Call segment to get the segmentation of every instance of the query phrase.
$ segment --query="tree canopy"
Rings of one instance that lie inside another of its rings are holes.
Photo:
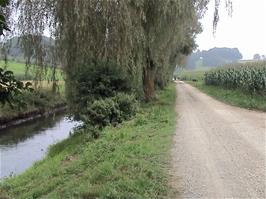
[[[132,82],[133,90],[148,101],[155,98],[155,90],[157,86],[162,88],[170,81],[174,69],[178,63],[183,61],[185,56],[191,53],[195,46],[195,37],[201,30],[201,26],[199,20],[205,13],[209,0],[85,0],[73,0],[69,1],[63,0],[25,0],[17,1],[13,0],[10,5],[17,11],[18,20],[19,34],[23,36],[21,42],[24,48],[25,56],[32,57],[32,53],[37,64],[42,67],[44,54],[41,39],[44,32],[50,32],[51,36],[55,41],[55,48],[53,52],[55,56],[54,62],[61,64],[64,68],[67,76],[68,92],[72,93],[71,89],[76,80],[69,78],[71,73],[77,66],[84,65],[90,60],[109,61],[113,62],[120,66],[122,70],[126,72],[128,77]],[[219,11],[220,0],[216,0],[213,27],[215,28],[219,19]],[[224,0],[229,11],[231,10],[231,0]]]
[[[197,64],[203,67],[210,67],[208,68],[220,66],[231,63],[238,62],[241,58],[242,60],[242,54],[240,53],[238,48],[212,48],[212,49],[200,51],[199,50],[193,53],[188,57],[187,66],[188,69],[193,69],[197,68]]]
[[[9,0],[1,0],[0,3],[0,36],[4,34],[4,30],[9,31],[10,31],[10,30],[7,24],[6,19],[6,14],[7,14],[5,10],[5,9],[8,5],[9,4]]]

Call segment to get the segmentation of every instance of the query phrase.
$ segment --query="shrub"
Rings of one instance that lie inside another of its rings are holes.
[[[92,105],[87,108],[87,111],[84,119],[86,120],[86,123],[88,123],[92,125],[93,126],[97,126],[100,128],[113,124],[113,125],[118,122],[120,122],[122,121],[119,108],[117,102],[116,104],[112,98],[107,98],[105,99],[97,100],[92,103]]]
[[[85,114],[82,115],[82,120],[88,125],[101,129],[106,126],[111,125],[115,126],[116,125],[124,121],[129,119],[136,114],[137,108],[138,107],[137,102],[134,96],[122,93],[120,93],[114,97],[102,99],[94,101],[91,105],[87,107]]]
[[[117,93],[122,92],[129,93],[132,91],[131,86],[131,81],[128,77],[126,72],[124,68],[115,64],[111,62],[105,61],[100,61],[90,60],[85,64],[77,67],[67,74],[66,89],[67,99],[71,113],[73,113],[76,118],[80,120],[80,115],[84,115],[84,107],[90,106],[95,100],[99,100],[107,98],[114,97]]]
[[[132,81],[129,75],[123,67],[109,61],[102,61],[90,59],[85,63],[78,66],[70,72],[67,72],[66,90],[66,94],[70,112],[74,117],[75,119],[82,120],[87,129],[91,129],[91,133],[94,137],[98,137],[99,131],[103,128],[110,125],[114,126],[124,121],[129,119],[136,114],[137,108],[137,101],[134,95],[132,95],[133,91]]]
[[[0,69],[0,104],[1,102],[3,106],[4,105],[8,102],[11,106],[12,104],[10,103],[14,100],[14,96],[15,96],[21,93],[22,91],[27,90],[32,90],[31,85],[31,83],[28,83],[24,84],[23,82],[19,81],[15,78],[14,74],[12,71],[8,71],[1,68]]]
[[[132,116],[136,114],[138,106],[136,99],[134,95],[130,95],[123,93],[118,93],[113,99],[117,104],[121,113],[121,116],[123,120],[127,120],[131,118]]]

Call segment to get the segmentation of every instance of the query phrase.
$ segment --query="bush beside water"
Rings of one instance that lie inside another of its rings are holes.
[[[94,129],[102,130],[105,127],[110,125],[115,126],[125,120],[129,119],[136,114],[137,106],[137,101],[132,88],[131,87],[132,83],[130,79],[130,75],[126,72],[124,68],[118,65],[108,61],[103,61],[89,60],[85,64],[78,67],[67,78],[67,99],[71,113],[73,113],[74,117],[79,120],[82,120],[87,127],[90,126]],[[98,137],[98,133],[94,133],[93,137]]]

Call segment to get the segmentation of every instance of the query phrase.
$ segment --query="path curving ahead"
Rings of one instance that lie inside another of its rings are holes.
[[[174,145],[172,151],[171,180],[171,186],[177,191],[176,198],[260,198],[266,198],[265,158],[266,152],[265,140],[266,132],[266,114],[264,113],[246,110],[224,104],[204,94],[195,88],[182,82],[177,82],[177,111],[178,115],[177,128],[174,138]]]

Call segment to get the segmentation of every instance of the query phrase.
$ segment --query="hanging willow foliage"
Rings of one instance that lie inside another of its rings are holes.
[[[13,4],[16,6],[19,31],[23,39],[22,44],[29,64],[33,53],[37,65],[43,66],[43,58],[44,54],[41,39],[44,32],[49,32],[55,41],[55,52],[58,63],[63,66],[67,75],[68,90],[71,92],[71,86],[75,80],[68,78],[72,71],[78,66],[86,64],[90,59],[111,61],[121,66],[121,70],[126,71],[134,86],[136,91],[139,93],[143,92],[146,100],[152,100],[155,96],[155,86],[164,87],[170,79],[174,68],[176,64],[192,51],[195,46],[195,35],[201,31],[199,20],[205,13],[209,0],[13,0]],[[218,9],[219,11],[220,0],[215,0],[214,29],[216,28],[219,17]],[[230,12],[232,5],[230,0],[224,0]]]

